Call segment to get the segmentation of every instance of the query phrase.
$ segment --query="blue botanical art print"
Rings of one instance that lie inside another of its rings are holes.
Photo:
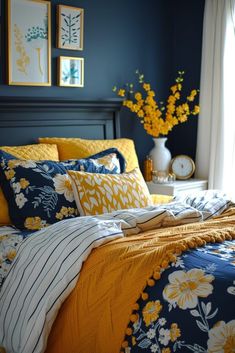
[[[83,87],[83,58],[59,57],[60,63],[60,74],[61,76],[59,81],[59,85],[64,86],[68,86]]]
[[[78,50],[82,50],[83,48],[83,9],[62,5],[58,5],[59,21],[58,43],[58,47],[61,48],[71,49]]]
[[[8,30],[9,64],[8,78],[9,84],[20,85],[50,85],[51,78],[50,67],[50,2],[37,0],[12,0],[8,1],[9,22]]]

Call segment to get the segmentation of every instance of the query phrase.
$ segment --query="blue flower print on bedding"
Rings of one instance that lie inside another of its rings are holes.
[[[235,241],[225,241],[221,243],[210,243],[201,248],[189,250],[181,255],[176,257],[176,261],[171,263],[166,269],[161,269],[161,279],[145,289],[146,300],[139,298],[134,317],[134,322],[130,322],[125,340],[131,353],[191,353],[230,353],[235,352],[235,279],[234,275],[235,257]]]
[[[91,170],[94,172],[115,173],[121,170],[120,164],[115,160],[114,154],[119,152],[114,149],[109,149],[100,154],[97,154],[89,158],[78,160],[72,160],[63,162],[20,160],[3,151],[0,151],[0,180],[4,195],[8,203],[10,217],[13,224],[20,229],[37,230],[63,219],[78,216],[78,211],[74,199],[71,182],[67,174],[67,170]],[[105,166],[101,162],[107,162]]]

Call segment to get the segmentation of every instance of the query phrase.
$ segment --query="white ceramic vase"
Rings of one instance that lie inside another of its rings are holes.
[[[153,170],[158,171],[169,173],[169,170],[171,158],[171,154],[169,150],[165,145],[167,138],[163,137],[165,138],[153,138],[154,143],[155,145],[153,148],[150,152],[151,157],[153,161]]]

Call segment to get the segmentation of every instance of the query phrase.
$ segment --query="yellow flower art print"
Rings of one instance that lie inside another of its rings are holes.
[[[146,132],[150,135],[156,138],[160,136],[165,136],[172,130],[174,126],[187,121],[189,116],[199,114],[200,110],[199,106],[193,103],[198,94],[199,90],[193,89],[183,100],[182,87],[184,71],[179,71],[174,83],[170,88],[170,93],[165,103],[156,99],[156,94],[149,83],[145,82],[144,75],[137,70],[136,73],[138,77],[138,83],[141,87],[137,90],[134,90],[134,84],[126,84],[125,88],[117,88],[116,86],[112,89],[119,96],[124,98],[123,102],[123,106],[127,108],[139,118]]]

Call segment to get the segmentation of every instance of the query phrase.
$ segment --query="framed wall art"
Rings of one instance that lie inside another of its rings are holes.
[[[70,57],[60,56],[58,59],[58,84],[59,86],[70,87],[83,87],[84,85],[84,59],[82,58]]]
[[[57,5],[57,20],[58,24],[57,37],[57,47],[63,49],[79,50],[83,50],[83,34],[84,14],[84,10],[80,8],[73,7],[64,5]]]
[[[51,86],[51,4],[49,1],[39,0],[8,0],[8,78],[8,84],[11,85],[38,86]]]

